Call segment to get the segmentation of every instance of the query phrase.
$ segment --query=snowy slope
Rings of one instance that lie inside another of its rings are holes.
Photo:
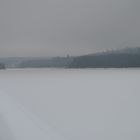
[[[0,96],[0,123],[2,123],[0,129],[9,134],[10,140],[12,136],[18,140],[38,140],[44,139],[51,140],[49,139],[82,140],[139,140],[140,138],[140,99],[140,69],[99,69],[80,70],[48,69],[40,70],[9,70],[0,72],[0,90],[4,92]]]

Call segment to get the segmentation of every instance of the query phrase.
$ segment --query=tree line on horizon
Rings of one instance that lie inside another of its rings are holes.
[[[6,68],[4,63],[0,63],[0,69],[5,69]]]
[[[136,48],[127,48],[119,50],[113,50],[101,53],[92,54],[80,56],[79,57],[75,57],[72,62],[69,66],[71,68],[123,68],[136,67],[140,67],[140,48],[138,47]]]
[[[26,58],[13,58],[13,61],[12,58],[2,59],[4,60],[0,62],[0,69],[11,68],[123,68],[136,67],[140,67],[140,47],[135,47],[137,48],[126,48],[118,50],[114,50],[98,53],[86,55],[77,56],[73,57],[69,56],[69,55],[65,57],[61,57],[45,58],[34,58],[30,59]]]

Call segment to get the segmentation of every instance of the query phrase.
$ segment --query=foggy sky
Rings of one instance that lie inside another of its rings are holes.
[[[0,57],[15,56],[51,56],[60,55],[60,56],[69,54],[72,55],[77,55],[97,52],[98,51],[109,49],[113,49],[125,47],[133,47],[140,46],[140,15],[139,17],[140,9],[140,0],[0,0]]]

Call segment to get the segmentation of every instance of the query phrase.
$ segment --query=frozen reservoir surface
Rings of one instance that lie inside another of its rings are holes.
[[[24,70],[10,70],[0,71],[0,140],[140,140],[140,69],[69,69],[26,69]]]

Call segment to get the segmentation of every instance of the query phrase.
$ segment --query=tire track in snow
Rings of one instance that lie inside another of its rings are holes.
[[[26,110],[25,109],[22,105],[18,103],[18,101],[12,99],[8,94],[2,93],[0,91],[0,114],[2,114],[8,126],[7,126],[11,131],[11,132],[13,135],[15,140],[40,140],[38,139],[45,140],[60,140],[60,137],[57,135],[56,134],[56,133],[49,129],[49,126],[47,129],[43,127],[42,126],[40,122],[36,120],[34,116]],[[7,140],[9,139],[5,139],[3,140]],[[62,140],[62,137],[61,139]]]

